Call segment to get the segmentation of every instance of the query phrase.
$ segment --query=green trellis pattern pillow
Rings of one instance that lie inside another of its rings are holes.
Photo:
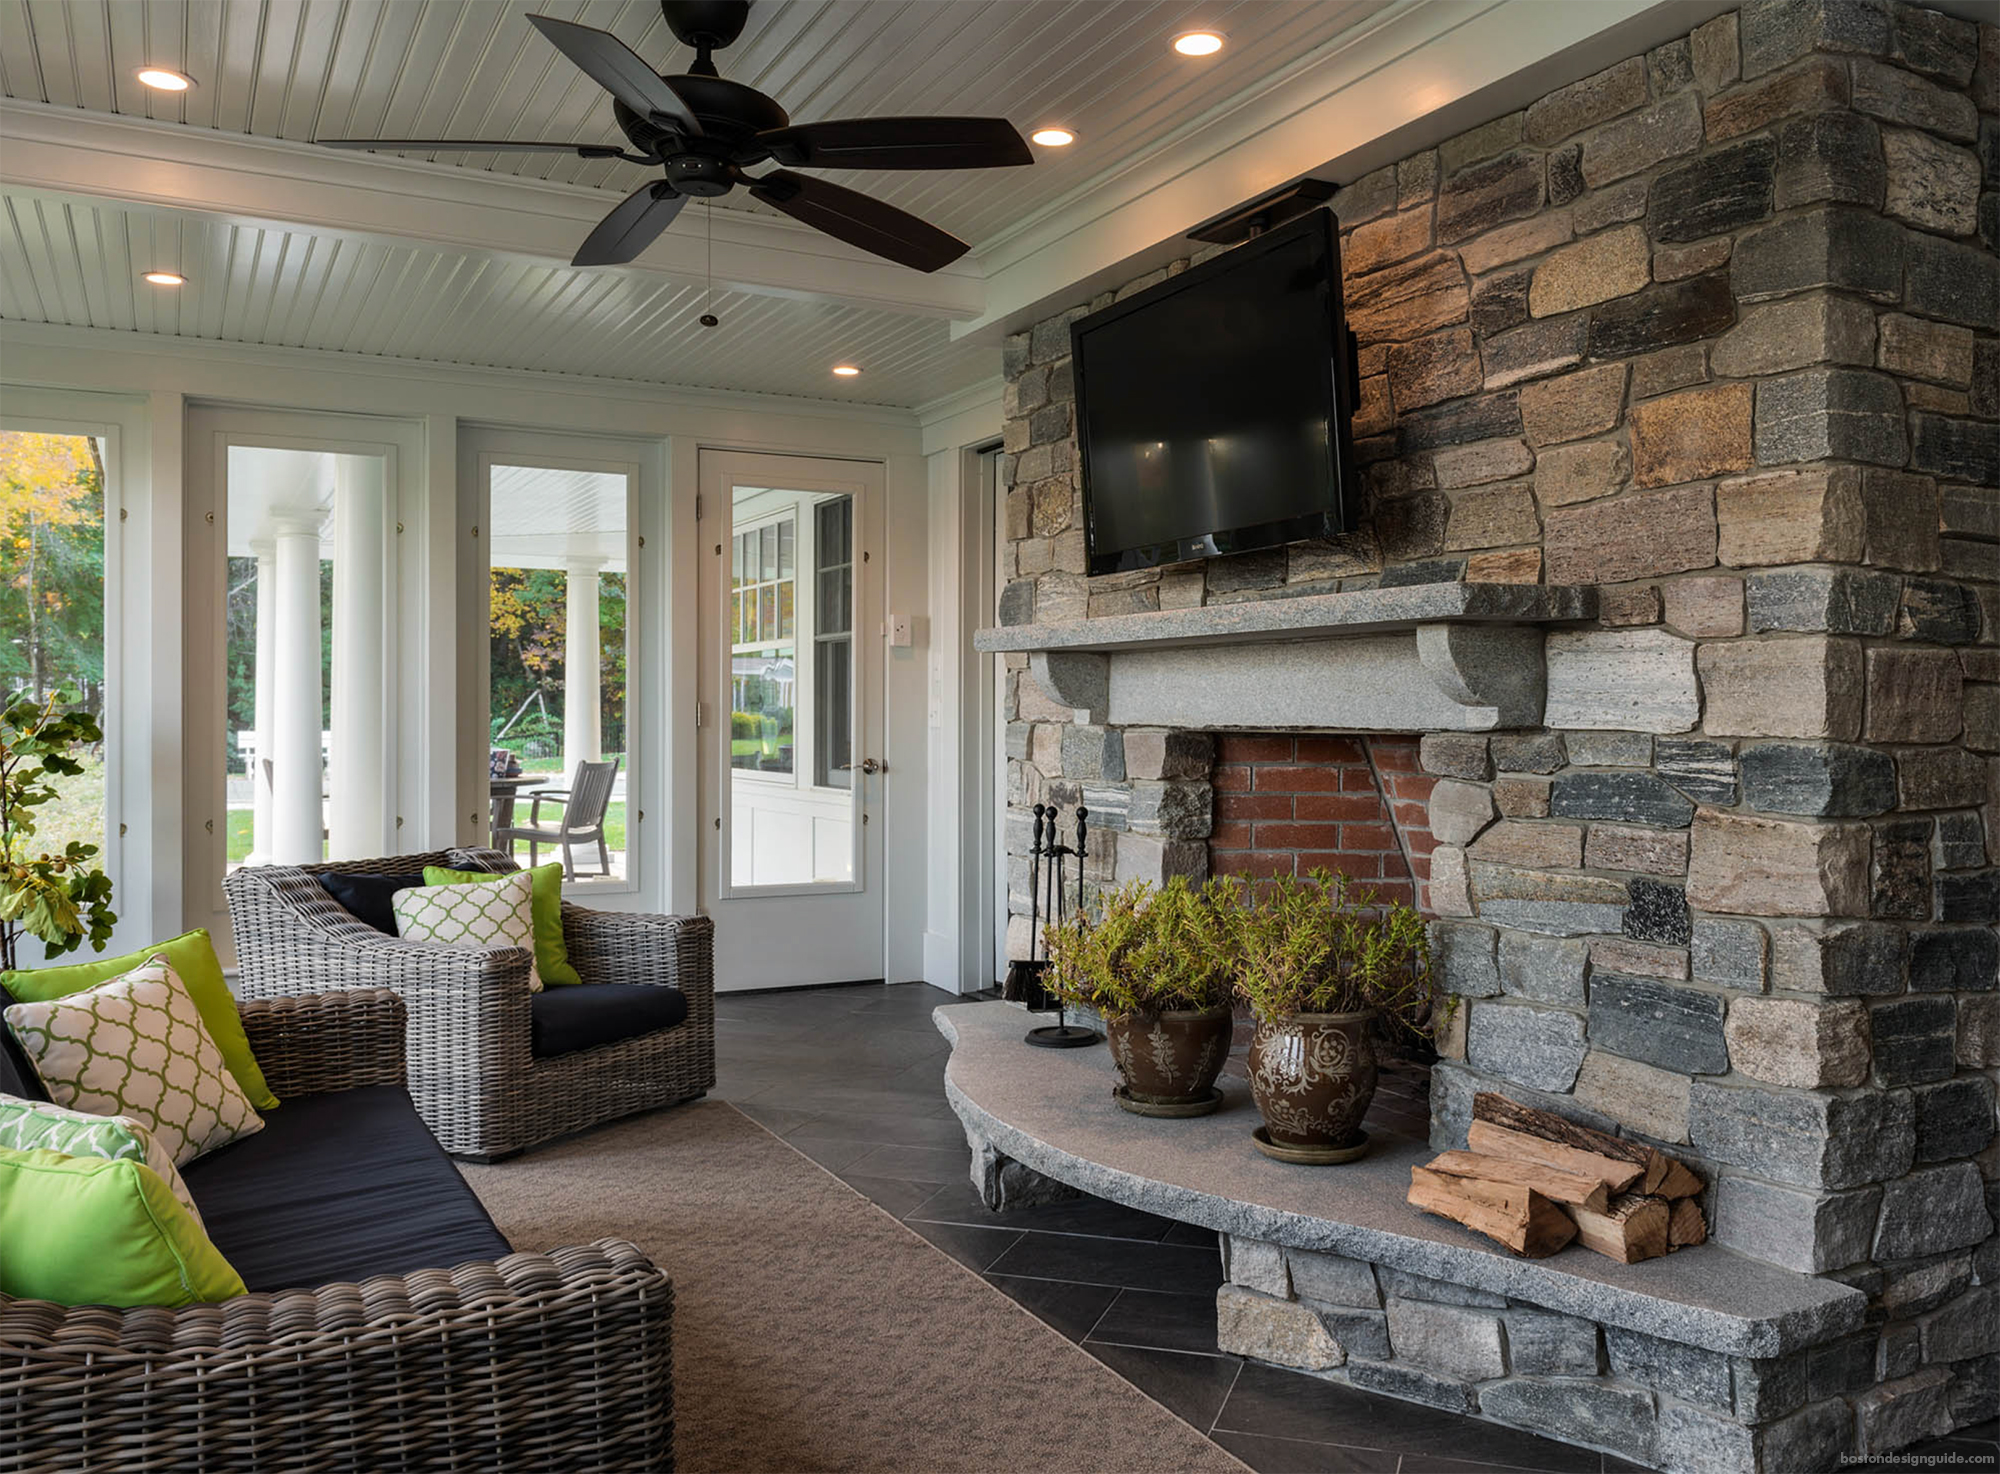
[[[529,988],[536,993],[544,986],[535,964],[531,874],[515,872],[484,883],[429,885],[396,891],[391,901],[401,939],[439,946],[474,949],[516,947],[529,952]]]
[[[233,1140],[261,1129],[264,1125],[204,1028],[197,1007],[164,957],[157,956],[130,973],[52,1001],[11,1005],[4,1016],[56,1104],[95,1114],[131,1116],[146,1126],[177,1167]]]
[[[0,1148],[28,1151],[47,1150],[73,1157],[83,1156],[138,1161],[154,1170],[199,1226],[204,1220],[170,1156],[143,1123],[129,1116],[107,1116],[78,1111],[46,1102],[0,1094]]]

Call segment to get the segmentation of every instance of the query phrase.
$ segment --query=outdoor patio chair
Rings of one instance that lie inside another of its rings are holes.
[[[592,910],[564,902],[561,915],[569,959],[585,981],[529,992],[530,953],[518,948],[470,950],[406,941],[350,914],[322,882],[322,877],[419,877],[426,866],[507,874],[517,868],[509,856],[481,848],[299,866],[245,866],[225,878],[242,998],[270,998],[351,989],[388,988],[408,1005],[408,1087],[419,1112],[448,1152],[490,1161],[598,1123],[702,1095],[715,1084],[713,928],[709,918]]]
[[[540,845],[560,846],[566,879],[576,879],[572,844],[594,842],[600,851],[601,875],[611,875],[604,827],[619,762],[616,758],[608,762],[579,762],[571,789],[540,789],[520,795],[531,800],[531,812],[526,825],[510,825],[495,831],[494,840],[505,845],[510,856],[516,840],[528,841],[530,868],[536,864]],[[554,826],[543,825],[539,818],[539,806],[546,801],[564,810]]]

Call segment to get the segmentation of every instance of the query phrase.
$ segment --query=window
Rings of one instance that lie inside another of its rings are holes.
[[[105,558],[105,440],[91,435],[0,431],[0,632],[0,701],[23,697],[89,712],[106,729]],[[53,781],[59,798],[36,811],[32,848],[57,852],[73,841],[105,847],[107,823],[106,751],[102,745],[78,755],[84,771]]]
[[[566,858],[560,836],[567,829],[579,834],[569,845],[570,882],[601,885],[628,880],[629,704],[628,476],[617,472],[497,461],[489,466],[488,731],[492,830],[498,847],[541,862]]]
[[[733,535],[731,575],[732,663],[731,764],[734,768],[766,773],[793,774],[798,676],[796,646],[796,516],[790,513]]]
[[[851,787],[852,747],[852,605],[853,581],[851,528],[852,498],[844,496],[819,503],[815,508],[815,666],[819,687],[816,714],[815,782],[823,786]]]
[[[387,460],[377,455],[238,444],[228,446],[224,538],[224,722],[225,866],[372,857],[382,851],[388,795],[385,596],[388,585]]]

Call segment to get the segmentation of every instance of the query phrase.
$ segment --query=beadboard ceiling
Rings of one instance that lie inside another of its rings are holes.
[[[1381,0],[757,0],[743,38],[716,57],[722,74],[771,94],[798,120],[938,112],[1006,116],[1023,130],[1058,121],[1080,135],[1069,150],[1040,150],[1033,168],[984,171],[820,171],[933,221],[979,247],[1025,216],[1241,91],[1268,79],[1389,3]],[[525,22],[531,9],[610,31],[668,74],[683,72],[694,56],[668,33],[656,0],[90,0],[0,0],[0,93],[13,98],[303,142],[322,136],[510,137],[622,144],[607,97]],[[629,192],[658,173],[629,163],[547,155],[434,155],[441,164]],[[1223,29],[1230,43],[1220,57],[1189,60],[1171,52],[1169,39],[1196,24]],[[186,95],[153,93],[132,78],[146,64],[182,69],[199,84]],[[724,198],[721,208],[765,210],[739,191]]]
[[[723,325],[704,329],[705,291],[656,276],[578,269],[398,243],[237,224],[206,217],[11,192],[0,195],[0,319],[143,332],[257,346],[311,348],[484,368],[514,369],[911,407],[966,389],[998,373],[998,350],[951,340],[947,321],[802,298],[717,291],[712,306]],[[178,270],[187,285],[164,291],[138,279],[154,265]],[[832,378],[832,365],[847,360],[865,369],[852,381]]]
[[[0,222],[0,317],[30,321],[902,406],[926,404],[997,374],[997,349],[953,342],[942,317],[751,292],[715,295],[722,328],[701,329],[702,294],[680,282],[395,241],[13,189]],[[759,0],[742,40],[717,57],[722,73],[775,95],[796,120],[931,112],[1003,114],[1024,130],[1059,121],[1080,136],[1070,150],[1040,150],[1031,169],[825,174],[930,219],[982,248],[1163,146],[1195,120],[1283,78],[1293,66],[1389,5],[1389,0]],[[610,30],[669,74],[690,63],[649,0],[0,0],[0,93],[10,99],[270,140],[397,134],[619,141],[606,98],[524,22],[530,9]],[[655,175],[637,165],[539,154],[417,158],[458,181],[482,171],[598,191],[609,204]],[[1224,30],[1230,43],[1221,57],[1189,61],[1170,52],[1170,38],[1196,25]],[[178,97],[141,88],[132,73],[145,63],[184,69],[199,85]],[[136,282],[136,272],[163,263],[184,271],[190,285],[165,294]],[[830,364],[846,359],[865,366],[858,380],[829,380]],[[739,191],[716,208],[767,213]],[[689,209],[673,230],[700,232],[702,213]]]

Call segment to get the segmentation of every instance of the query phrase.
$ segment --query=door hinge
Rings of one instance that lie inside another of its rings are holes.
[[[695,516],[697,521],[702,520],[705,514],[705,503],[704,498],[701,494],[697,494],[695,501]]]
[[[696,704],[696,725],[698,729],[706,726],[706,703],[699,700]]]

